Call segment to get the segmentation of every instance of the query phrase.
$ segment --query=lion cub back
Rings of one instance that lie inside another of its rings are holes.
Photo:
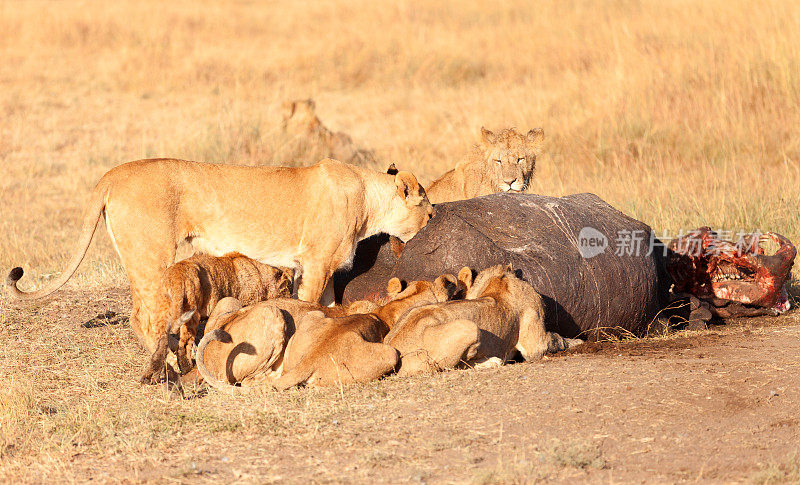
[[[326,318],[322,312],[310,312],[298,323],[294,334],[288,342],[284,357],[284,374],[275,383],[276,388],[283,389],[302,384],[317,386],[326,386],[356,382],[366,382],[380,377],[393,371],[398,363],[399,357],[397,350],[381,342],[388,331],[386,324],[373,314],[359,314],[336,318]]]
[[[292,288],[292,271],[266,265],[237,253],[233,253],[220,257],[198,254],[170,266],[164,274],[164,289],[169,298],[172,310],[170,318],[176,319],[185,311],[195,309],[201,318],[208,317],[219,300],[226,297],[235,297],[245,305],[253,304],[263,300],[280,297],[290,297]]]

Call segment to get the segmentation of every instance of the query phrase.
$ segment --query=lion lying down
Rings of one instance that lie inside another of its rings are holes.
[[[482,270],[472,282],[472,270],[464,267],[459,273],[459,280],[468,288],[465,299],[415,307],[405,313],[383,340],[401,352],[400,375],[410,375],[461,366],[482,366],[499,365],[511,359],[516,350],[527,360],[539,359],[545,352],[560,351],[583,341],[566,339],[545,330],[544,313],[540,295],[528,284],[517,277],[510,266],[499,265]]]
[[[187,373],[192,366],[186,347],[193,345],[200,319],[209,317],[219,301],[226,297],[235,297],[245,305],[276,297],[290,297],[292,292],[292,271],[279,269],[266,265],[237,253],[232,253],[221,257],[198,254],[170,266],[163,275],[161,293],[156,314],[163,332],[157,342],[148,367],[141,379],[144,384],[159,379],[167,355],[169,335],[180,332],[180,340],[175,350],[181,374]],[[184,312],[194,310],[188,320],[180,319]]]
[[[465,288],[461,287],[455,276],[447,273],[436,278],[433,282],[425,281],[419,281],[405,282],[395,277],[390,279],[387,284],[387,292],[388,302],[382,306],[374,305],[374,309],[369,310],[377,315],[391,329],[403,314],[413,307],[447,301],[459,297],[459,292],[463,292]],[[369,302],[356,302],[350,305],[352,307],[360,303],[365,306]]]
[[[373,152],[356,146],[351,137],[344,132],[333,132],[326,127],[316,115],[315,109],[316,105],[313,99],[301,99],[283,103],[283,120],[282,127],[284,132],[288,135],[308,143],[311,148],[315,148],[325,156],[355,165],[378,167],[378,163]]]
[[[385,323],[373,314],[359,314],[336,318],[327,318],[322,312],[314,311],[306,315],[298,324],[296,330],[287,345],[284,358],[284,370],[281,377],[274,382],[273,386],[280,390],[303,384],[315,386],[325,386],[358,382],[367,382],[381,377],[394,371],[399,361],[399,355],[396,349],[381,342],[389,330]]]
[[[280,390],[302,384],[318,386],[367,381],[378,378],[394,370],[399,359],[396,350],[381,343],[389,328],[375,315],[365,314],[345,315],[347,308],[339,307],[331,308],[297,300],[282,298],[262,302],[243,308],[236,299],[226,298],[220,302],[208,324],[208,330],[198,346],[197,355],[198,372],[208,384],[227,392],[239,391],[231,385],[240,381],[244,385],[263,380]]]
[[[393,323],[405,312],[415,306],[443,301],[452,298],[457,289],[457,279],[452,275],[442,275],[433,282],[421,281],[405,283],[394,277],[386,284],[390,301],[382,307],[368,301],[357,301],[347,306],[329,307],[287,298],[278,298],[242,308],[240,303],[230,297],[220,301],[206,325],[206,333],[198,346],[196,359],[199,373],[209,384],[225,391],[236,392],[235,383],[249,384],[262,379],[279,389],[305,383],[316,386],[375,379],[395,369],[397,362],[397,352],[380,343]],[[288,341],[284,356],[274,358],[283,352]],[[282,339],[276,336],[284,331]]]
[[[382,307],[366,302],[356,302],[347,307],[328,307],[282,298],[263,302],[242,309],[238,302],[230,306],[228,299],[222,301],[214,314],[223,316],[209,318],[208,330],[198,346],[197,361],[199,372],[209,384],[229,392],[239,390],[231,385],[240,382],[246,385],[264,379],[277,390],[303,384],[318,386],[370,381],[396,370],[405,375],[463,366],[499,365],[509,360],[517,349],[526,361],[539,358],[546,352],[554,352],[579,344],[581,340],[570,340],[545,330],[541,297],[528,284],[516,277],[510,267],[495,266],[480,272],[473,282],[471,269],[463,268],[457,279],[450,275],[443,275],[434,282],[412,282],[405,286],[397,279],[391,279],[387,286],[391,301]],[[465,300],[451,300],[465,290]]]

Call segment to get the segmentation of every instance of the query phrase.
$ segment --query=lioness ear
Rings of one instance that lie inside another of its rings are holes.
[[[472,285],[473,281],[473,273],[471,268],[464,266],[459,272],[457,278],[459,282],[465,290],[469,290]]]
[[[488,145],[494,143],[496,140],[496,135],[492,132],[484,127],[481,127],[481,136],[483,143]]]
[[[390,175],[395,175],[399,172],[394,162],[388,168],[386,173]]]
[[[437,299],[440,301],[447,301],[453,298],[459,289],[459,282],[457,278],[451,274],[443,274],[436,278],[434,282],[434,286],[437,294]]]
[[[286,121],[292,117],[295,111],[296,107],[296,101],[285,101],[282,105],[282,112],[283,120]]]
[[[529,131],[526,136],[527,143],[533,148],[536,153],[540,152],[544,141],[544,132],[542,128],[536,128]]]
[[[387,286],[387,293],[389,296],[393,296],[403,291],[405,285],[403,281],[396,277],[393,277],[388,281]]]
[[[395,181],[398,195],[405,200],[410,194],[419,194],[419,184],[416,178],[412,173],[404,171],[399,171],[395,176]]]
[[[196,309],[192,309],[183,313],[179,318],[180,324],[182,325],[191,320],[195,313],[196,313]]]
[[[504,271],[507,272],[514,272],[513,264],[509,263],[505,266]]]
[[[311,113],[315,112],[315,101],[311,98],[309,98],[305,100],[304,99],[304,103],[308,108]]]

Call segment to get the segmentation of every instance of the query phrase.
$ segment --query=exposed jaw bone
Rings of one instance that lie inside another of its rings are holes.
[[[722,240],[709,227],[703,227],[672,241],[669,246],[667,269],[674,281],[676,293],[689,293],[712,304],[712,311],[721,316],[730,316],[764,314],[781,314],[790,308],[786,286],[797,250],[788,239],[778,234],[768,232],[761,237],[755,234],[746,235],[737,244]],[[779,246],[774,255],[767,255],[760,244],[768,238]]]

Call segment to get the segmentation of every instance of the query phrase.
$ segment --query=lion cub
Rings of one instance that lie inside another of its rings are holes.
[[[206,323],[206,331],[197,348],[196,360],[198,373],[209,385],[230,393],[241,390],[229,384],[250,380],[257,375],[262,375],[269,379],[280,377],[286,342],[294,331],[294,322],[284,314],[287,310],[299,316],[316,309],[318,304],[285,298],[280,298],[262,302],[243,308],[240,300],[231,297],[220,300]],[[181,318],[185,320],[191,317],[189,311]]]
[[[399,360],[396,350],[381,343],[389,328],[373,314],[346,315],[346,311],[356,311],[361,306],[356,304],[346,307],[323,307],[317,304],[284,298],[275,299],[242,308],[240,303],[232,298],[226,298],[218,304],[207,324],[208,330],[199,343],[197,351],[197,367],[200,374],[208,384],[225,392],[234,393],[242,389],[231,385],[241,381],[244,385],[265,380],[280,390],[304,383],[311,385],[328,385],[336,383],[362,382],[377,378],[393,370]]]
[[[196,360],[199,373],[208,384],[227,392],[239,392],[230,384],[266,379],[269,383],[281,376],[284,368],[296,367],[301,355],[307,356],[304,364],[277,384],[284,385],[310,369],[329,362],[314,358],[322,351],[313,349],[327,346],[336,349],[343,345],[341,352],[349,353],[350,357],[342,358],[341,363],[360,359],[352,353],[358,351],[358,344],[354,348],[346,332],[342,333],[336,327],[322,325],[317,321],[309,321],[309,330],[294,339],[288,360],[272,358],[286,344],[276,336],[280,329],[285,329],[285,340],[295,335],[295,327],[311,312],[320,312],[333,323],[348,325],[355,329],[379,330],[382,339],[397,319],[411,308],[425,304],[447,301],[465,290],[452,275],[446,274],[436,278],[435,282],[421,281],[406,283],[394,277],[386,284],[389,302],[383,306],[367,301],[357,301],[346,306],[324,307],[318,304],[285,298],[278,298],[241,308],[241,303],[230,297],[220,301],[206,324],[206,333],[198,346]],[[392,363],[391,352],[381,346],[385,360],[376,363],[360,365],[353,375],[362,377],[376,369],[380,370]],[[322,376],[326,375],[324,369],[315,371]],[[247,352],[236,352],[237,348],[246,348]],[[275,311],[279,311],[282,318],[275,318]],[[342,319],[357,314],[360,318]],[[340,342],[328,346],[327,341]],[[327,382],[323,376],[319,382]],[[188,319],[191,314],[181,318]]]
[[[381,342],[390,329],[375,314],[358,314],[336,318],[326,317],[321,311],[309,312],[298,324],[294,334],[287,344],[284,359],[284,370],[281,377],[274,382],[273,386],[280,390],[303,384],[311,386],[326,386],[374,380],[394,371],[399,360],[398,350]]]
[[[398,349],[402,355],[398,374],[409,375],[466,365],[490,366],[505,363],[517,349],[525,360],[539,359],[545,352],[562,350],[581,341],[566,340],[545,330],[544,311],[540,295],[528,284],[517,277],[510,266],[497,265],[481,271],[473,281],[471,269],[463,268],[459,273],[459,279],[467,288],[466,299],[416,307],[407,312],[385,337],[384,342]]]
[[[387,294],[388,302],[382,306],[376,306],[370,311],[376,314],[391,329],[403,314],[412,308],[423,305],[443,302],[462,297],[466,288],[461,286],[455,276],[448,274],[443,274],[432,282],[423,280],[406,282],[395,277],[390,279],[387,284]]]
[[[157,313],[163,329],[162,335],[158,340],[148,368],[141,379],[143,383],[151,382],[163,367],[168,349],[169,335],[180,331],[180,337],[176,352],[179,367],[182,374],[187,373],[192,367],[187,348],[193,345],[200,319],[210,316],[211,312],[220,300],[226,297],[235,297],[244,304],[252,304],[266,299],[291,296],[293,278],[292,272],[266,265],[237,253],[231,253],[221,257],[198,254],[172,265],[164,272],[162,280],[162,291],[159,299]],[[188,320],[181,319],[182,313],[194,310]]]

